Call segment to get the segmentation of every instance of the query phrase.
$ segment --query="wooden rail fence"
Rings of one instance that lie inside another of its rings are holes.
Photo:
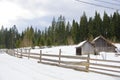
[[[90,59],[90,63],[88,64],[90,64],[89,71],[93,72],[107,75],[111,76],[120,77],[120,61],[110,60],[94,59]],[[93,61],[94,61],[94,62],[93,63]],[[96,61],[97,61],[97,62],[96,63]],[[116,66],[116,64],[117,64],[117,65]]]
[[[89,58],[90,60],[89,55],[86,57],[77,56],[63,55],[61,53],[61,49],[59,50],[59,54],[58,55],[56,54],[46,54],[42,53],[42,51],[41,49],[39,54],[37,53],[30,53],[30,50],[26,50],[24,51],[21,49],[17,50],[19,49],[15,50],[7,50],[7,53],[10,55],[15,56],[20,58],[24,57],[28,57],[28,59],[31,58],[39,60],[38,63],[40,63],[52,65],[58,66],[62,67],[69,68],[77,70],[84,71],[88,72],[89,70]],[[72,58],[72,62],[71,60]]]
[[[97,59],[90,58],[90,55],[86,56],[88,57],[79,56],[65,55],[61,54],[61,50],[60,48],[58,56],[57,54],[46,54],[41,51],[43,50],[40,50],[39,54],[37,53],[30,53],[30,50],[23,51],[22,49],[17,50],[19,49],[15,50],[7,50],[7,53],[10,55],[15,56],[20,58],[24,57],[28,57],[28,59],[30,58],[39,60],[38,61],[38,63],[40,63],[52,65],[58,66],[62,67],[69,68],[82,71],[99,73],[102,74],[116,77],[120,77],[120,61],[111,60],[107,60]],[[114,63],[118,65],[116,65],[112,64]]]

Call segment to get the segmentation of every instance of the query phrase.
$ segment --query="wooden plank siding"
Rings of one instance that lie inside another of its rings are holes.
[[[94,45],[96,53],[103,52],[101,51],[110,52],[115,52],[116,46],[115,46],[109,41],[102,36],[99,36],[95,38],[91,43]]]
[[[87,41],[84,41],[78,44],[78,46],[76,48],[76,55],[83,55],[94,54],[94,47],[90,42],[86,40]]]

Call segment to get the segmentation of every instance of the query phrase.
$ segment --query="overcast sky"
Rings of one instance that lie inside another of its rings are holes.
[[[50,25],[53,18],[54,16],[56,19],[61,15],[65,16],[67,22],[68,21],[72,21],[74,19],[78,21],[80,20],[80,16],[82,16],[83,12],[86,12],[86,15],[89,17],[94,17],[95,11],[99,12],[101,15],[102,16],[105,10],[109,15],[114,13],[116,10],[109,9],[105,8],[98,7],[75,1],[76,0],[0,0],[0,28],[3,24],[4,27],[11,27],[15,24],[17,27],[19,31],[23,30],[27,27],[33,25],[31,26],[36,27],[40,29],[44,29],[44,27],[48,27]],[[106,6],[115,8],[116,9],[120,9],[120,6],[117,6],[120,4],[120,1],[118,0],[99,0],[101,1],[105,1],[113,3],[118,4],[118,5],[114,5],[108,4],[101,2],[100,2],[93,0],[82,0],[80,1],[84,1],[92,3]]]

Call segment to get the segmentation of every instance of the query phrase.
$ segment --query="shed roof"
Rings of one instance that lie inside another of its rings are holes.
[[[92,45],[88,40],[87,40],[80,42],[76,47],[76,48],[81,47],[86,43],[88,42],[88,43]]]

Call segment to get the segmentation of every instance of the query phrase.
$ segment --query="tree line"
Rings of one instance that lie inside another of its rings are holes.
[[[21,33],[19,33],[17,28],[15,24],[11,29],[4,28],[4,26],[1,27],[0,34],[0,48],[13,48],[26,47],[30,47],[34,48],[34,46],[45,46],[60,45],[64,45],[77,44],[82,41],[85,40],[92,40],[97,36],[101,35],[114,42],[120,42],[120,15],[118,12],[114,12],[114,14],[109,16],[108,15],[105,11],[102,19],[99,13],[95,12],[95,16],[94,17],[90,17],[88,18],[84,12],[82,16],[80,17],[80,21],[75,21],[73,18],[73,20],[70,24],[69,20],[67,23],[64,16],[59,16],[58,19],[53,18],[53,19],[50,26],[44,30],[36,29],[33,28],[33,26],[28,27]]]

